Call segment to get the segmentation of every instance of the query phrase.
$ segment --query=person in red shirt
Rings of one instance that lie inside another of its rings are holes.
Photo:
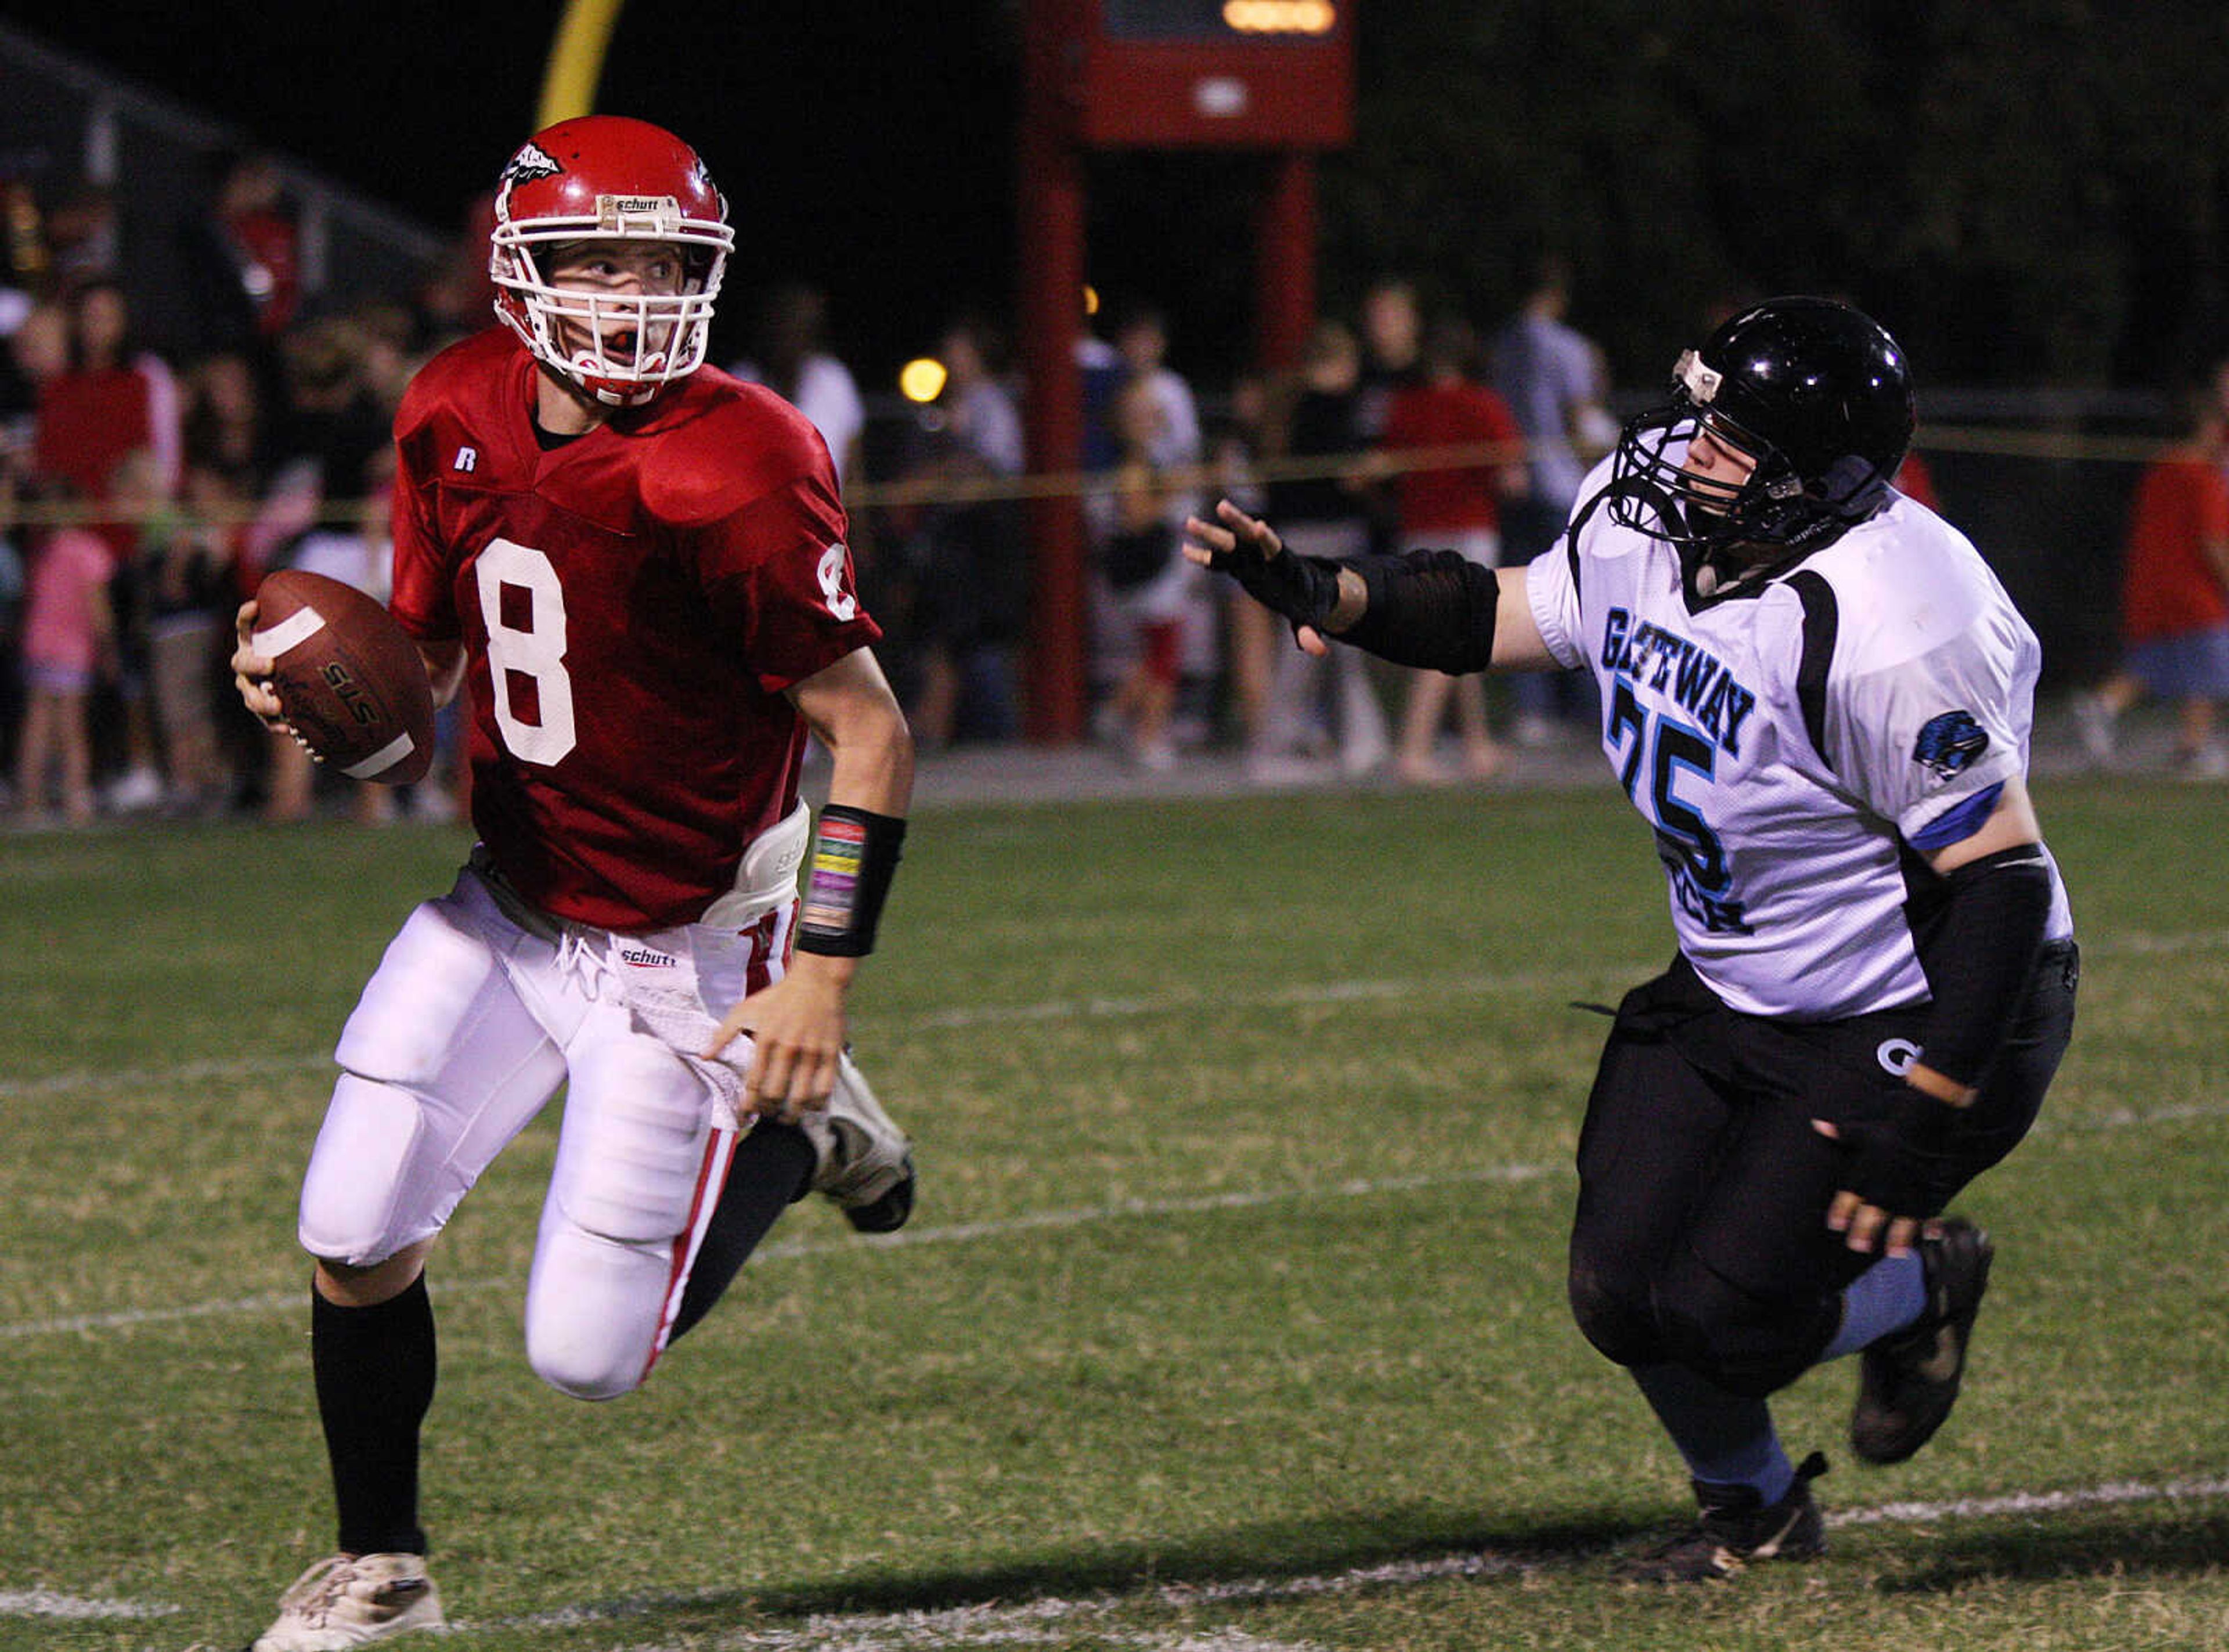
[[[2177,710],[2174,761],[2178,772],[2193,780],[2229,777],[2229,755],[2215,738],[2216,705],[2229,696],[2229,419],[2210,401],[2194,418],[2187,437],[2149,464],[2139,482],[2131,509],[2121,592],[2122,665],[2096,691],[2078,696],[2074,703],[2078,729],[2091,760],[2103,763],[2112,758],[2117,719],[2148,695],[2175,703]]]
[[[311,1353],[339,1511],[337,1550],[291,1587],[256,1652],[351,1646],[442,1623],[416,1509],[419,1429],[434,1388],[433,1320],[422,1271],[437,1235],[482,1171],[562,1084],[568,1099],[526,1295],[525,1346],[536,1374],[567,1395],[608,1399],[639,1385],[671,1340],[698,1321],[786,1206],[818,1189],[865,1232],[896,1229],[913,1206],[911,1150],[848,1057],[845,1000],[899,857],[914,765],[908,728],[870,647],[881,632],[859,602],[831,456],[810,423],[773,394],[702,364],[732,228],[701,158],[671,133],[636,120],[588,116],[536,133],[501,175],[491,261],[504,324],[451,346],[418,374],[396,415],[393,615],[417,642],[442,702],[469,685],[471,802],[479,843],[452,891],[412,914],[369,982],[337,1045],[340,1076],[302,1188],[299,1237],[316,1260]],[[243,605],[234,668],[248,708],[275,723],[270,640]],[[817,834],[799,789],[808,733],[832,759]]]
[[[1478,342],[1467,325],[1449,319],[1429,330],[1421,355],[1421,380],[1394,392],[1379,439],[1379,460],[1391,469],[1401,550],[1453,549],[1485,568],[1495,567],[1500,554],[1500,499],[1524,497],[1527,487],[1521,430],[1504,398],[1472,376]],[[1397,775],[1410,783],[1436,784],[1454,777],[1440,765],[1433,749],[1451,699],[1456,713],[1466,777],[1486,780],[1500,768],[1504,756],[1490,731],[1481,678],[1415,671],[1410,684],[1397,755]],[[1426,465],[1424,455],[1449,448],[1481,454],[1457,466]]]

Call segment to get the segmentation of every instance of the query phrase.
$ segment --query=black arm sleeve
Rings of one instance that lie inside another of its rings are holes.
[[[1497,573],[1449,550],[1355,558],[1343,562],[1364,581],[1369,596],[1362,616],[1337,639],[1398,664],[1453,674],[1484,671],[1491,663],[1500,592]]]
[[[2011,1028],[2031,982],[2051,908],[2052,881],[2041,845],[2028,844],[1998,852],[1955,869],[1945,879],[1945,903],[1922,957],[1934,999],[1921,1035],[1920,1058],[1928,1067],[1963,1085],[1975,1085]]]

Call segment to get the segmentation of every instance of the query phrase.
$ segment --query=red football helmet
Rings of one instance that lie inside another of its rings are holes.
[[[601,402],[615,406],[639,406],[703,364],[709,342],[709,325],[733,238],[724,200],[693,149],[657,125],[617,116],[586,116],[552,125],[530,139],[504,168],[496,193],[490,272],[498,290],[495,310],[541,362]],[[601,241],[670,244],[680,256],[683,273],[676,293],[624,290],[584,283],[554,286],[543,273],[552,246]]]

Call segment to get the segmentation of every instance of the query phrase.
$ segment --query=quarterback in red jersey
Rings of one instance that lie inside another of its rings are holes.
[[[440,701],[469,687],[475,850],[452,891],[416,909],[385,955],[339,1039],[339,1077],[303,1185],[299,1237],[316,1260],[311,1350],[339,1517],[337,1549],[290,1588],[256,1652],[325,1652],[441,1624],[416,1510],[419,1430],[434,1388],[434,1337],[423,1267],[439,1232],[481,1173],[562,1084],[568,1096],[527,1291],[526,1349],[538,1375],[566,1394],[608,1399],[639,1385],[669,1342],[703,1315],[788,1203],[819,1190],[864,1232],[896,1228],[913,1207],[910,1147],[847,1055],[845,996],[896,868],[912,781],[911,738],[870,647],[881,633],[857,597],[834,468],[812,425],[780,398],[702,364],[732,228],[701,159],[673,135],[637,120],[588,116],[540,132],[510,160],[498,189],[491,269],[504,325],[449,348],[421,370],[397,413],[393,614],[417,641]],[[248,709],[276,723],[269,638],[247,604],[233,664]],[[832,755],[828,800],[816,830],[799,789],[808,735]]]

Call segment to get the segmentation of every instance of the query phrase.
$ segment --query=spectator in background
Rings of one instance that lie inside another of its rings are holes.
[[[1166,313],[1157,306],[1141,304],[1127,311],[1116,325],[1112,344],[1121,365],[1114,395],[1119,401],[1131,386],[1142,385],[1157,410],[1147,460],[1165,471],[1198,464],[1202,452],[1201,424],[1192,389],[1185,377],[1166,364],[1170,339]],[[1135,440],[1142,414],[1134,408],[1127,415],[1117,409],[1113,415],[1116,464],[1130,463],[1136,458]]]
[[[2195,403],[2182,440],[2149,464],[2140,479],[2132,505],[2123,571],[2121,622],[2124,652],[2121,668],[2096,691],[2076,697],[2077,727],[2089,755],[2100,764],[2113,758],[2117,720],[2148,694],[2176,704],[2174,762],[2178,773],[2194,781],[2229,777],[2229,755],[2215,736],[2217,705],[2229,696],[2229,479],[2222,468],[2229,455],[2229,421],[2216,397]]]
[[[70,366],[71,330],[67,309],[57,301],[47,300],[31,304],[8,338],[3,372],[0,370],[0,420],[4,420],[4,439],[10,447],[29,455],[35,446],[39,410],[47,383],[65,373]]]
[[[1228,581],[1210,582],[1209,596],[1222,600],[1229,687],[1242,743],[1249,752],[1261,749],[1278,641],[1282,631],[1265,607],[1244,597]],[[1261,471],[1269,398],[1267,383],[1256,375],[1241,375],[1231,385],[1226,413],[1209,439],[1207,461],[1213,498],[1228,498],[1251,514],[1267,510]]]
[[[915,448],[896,496],[905,527],[900,555],[908,566],[911,588],[911,640],[919,654],[920,680],[907,711],[917,743],[932,750],[960,737],[1010,739],[1017,729],[1011,655],[1026,604],[1025,556],[1018,505],[1012,498],[971,498],[968,489],[1020,475],[1026,464],[1023,427],[1015,403],[997,376],[999,342],[988,324],[967,316],[947,325],[938,348],[947,377],[937,402],[916,427]]]
[[[1526,565],[1561,533],[1589,465],[1616,444],[1618,431],[1604,404],[1607,390],[1600,352],[1592,341],[1566,324],[1571,273],[1563,260],[1551,256],[1539,260],[1532,285],[1515,313],[1492,341],[1489,381],[1509,405],[1528,444],[1528,494],[1506,513],[1503,526],[1504,566]],[[1516,733],[1519,744],[1544,744],[1556,738],[1566,685],[1546,673],[1521,673],[1511,680],[1519,711]]]
[[[1171,726],[1178,699],[1185,630],[1196,582],[1193,567],[1179,554],[1183,523],[1194,506],[1196,492],[1179,482],[1158,455],[1168,451],[1168,402],[1150,375],[1135,375],[1118,392],[1113,415],[1122,452],[1110,494],[1092,496],[1102,570],[1130,636],[1130,662],[1108,701],[1109,716],[1140,767],[1157,771],[1173,768],[1176,759]]]
[[[16,746],[23,719],[24,685],[20,646],[27,575],[27,537],[20,505],[26,484],[27,460],[21,447],[0,432],[0,775],[14,776]],[[0,782],[0,808],[12,807],[15,799],[5,782]]]
[[[178,387],[165,361],[136,344],[128,300],[119,285],[99,279],[80,286],[69,299],[71,347],[69,369],[46,382],[41,398],[35,453],[41,473],[66,480],[74,494],[92,504],[111,500],[115,479],[129,456],[145,450],[154,466],[154,485],[166,496],[177,487],[182,447]],[[123,768],[107,786],[105,800],[119,813],[155,807],[164,800],[151,710],[148,698],[146,645],[138,584],[137,526],[119,516],[105,515],[96,529],[109,543],[113,587],[110,594],[115,664],[113,706],[103,706],[100,728],[120,734]]]
[[[50,799],[58,800],[63,819],[73,826],[90,824],[95,817],[89,705],[97,674],[115,669],[115,626],[108,593],[115,563],[109,541],[87,526],[71,524],[52,527],[33,539],[21,645],[26,706],[16,764],[17,804],[27,824],[48,824]],[[55,479],[40,489],[46,503],[67,502],[71,490],[66,479]],[[53,770],[59,770],[59,790],[48,787]]]
[[[1453,318],[1436,323],[1423,342],[1418,380],[1394,393],[1377,451],[1389,463],[1436,448],[1493,449],[1494,458],[1455,468],[1393,468],[1392,483],[1400,550],[1452,549],[1484,569],[1500,562],[1500,498],[1523,500],[1529,485],[1521,432],[1503,398],[1474,377],[1479,342],[1468,325]],[[1505,759],[1489,729],[1483,680],[1478,674],[1455,676],[1420,669],[1412,672],[1397,755],[1397,774],[1410,784],[1438,784],[1453,778],[1434,752],[1439,730],[1451,698],[1455,709],[1464,777],[1483,781],[1499,771]]]
[[[729,368],[737,377],[767,385],[806,415],[828,446],[839,482],[858,474],[866,414],[853,374],[825,345],[826,299],[818,289],[802,283],[784,283],[766,296],[755,318],[751,356]]]
[[[1940,511],[1939,498],[1929,465],[1916,449],[1909,453],[1892,482],[1898,491],[1932,511]]]
[[[221,475],[230,487],[234,505],[257,496],[270,467],[269,440],[260,387],[251,363],[239,352],[218,352],[195,362],[185,374],[183,426],[184,457],[189,472],[198,468]]]
[[[1368,440],[1375,442],[1383,433],[1395,395],[1420,382],[1424,373],[1423,353],[1425,320],[1415,283],[1404,275],[1382,275],[1365,291],[1359,312],[1363,356],[1357,417],[1359,428]]]
[[[220,813],[230,799],[231,776],[217,735],[211,688],[217,666],[228,654],[235,604],[229,530],[223,523],[179,508],[151,450],[138,450],[121,461],[115,479],[115,503],[135,530],[138,568],[132,589],[138,607],[126,622],[139,634],[170,806],[177,812],[198,816]],[[206,472],[190,471],[190,506],[207,505]]]
[[[1271,457],[1276,462],[1266,491],[1268,508],[1290,545],[1302,554],[1334,559],[1363,555],[1370,544],[1371,519],[1364,497],[1368,480],[1360,456],[1360,348],[1353,332],[1340,321],[1319,321],[1305,347],[1299,378],[1287,390],[1282,414],[1272,421]],[[1319,748],[1315,700],[1322,660],[1293,646],[1278,649],[1260,749],[1254,755],[1254,778],[1271,782],[1300,776],[1288,767],[1294,757],[1312,757]],[[1360,652],[1340,649],[1330,656],[1335,672],[1339,761],[1346,774],[1358,777],[1377,768],[1390,749],[1385,719]]]
[[[102,185],[81,183],[68,190],[48,214],[45,228],[48,253],[46,279],[52,291],[68,291],[84,283],[104,280],[121,267],[122,252],[119,216],[113,190]]]
[[[285,396],[273,445],[282,463],[308,462],[320,500],[350,498],[363,479],[369,457],[389,445],[392,408],[382,407],[366,382],[363,370],[364,337],[350,319],[335,316],[292,329],[280,343]]]
[[[276,373],[278,342],[294,323],[301,295],[299,228],[276,165],[267,156],[250,152],[221,156],[213,198],[206,210],[183,227],[183,273],[200,330],[196,343],[202,350],[233,350],[246,352],[261,373]]]
[[[1166,312],[1156,305],[1140,302],[1127,305],[1114,326],[1113,344],[1121,370],[1114,405],[1116,468],[1136,477],[1140,459],[1155,472],[1153,487],[1185,507],[1174,512],[1172,527],[1179,535],[1183,518],[1197,505],[1198,469],[1203,460],[1202,426],[1196,397],[1190,381],[1166,363],[1172,338]],[[1208,581],[1194,579],[1176,556],[1178,578],[1164,591],[1169,610],[1153,623],[1172,623],[1175,653],[1172,739],[1178,744],[1201,744],[1208,736],[1214,683],[1220,666],[1219,594]],[[1115,611],[1094,615],[1096,633],[1140,636],[1136,614],[1142,588],[1127,595]],[[1153,412],[1130,404],[1129,391],[1142,385]],[[1118,686],[1134,673],[1141,663],[1134,658],[1123,660]],[[1151,426],[1150,447],[1141,454],[1135,447],[1138,431]]]
[[[38,408],[35,457],[42,475],[63,478],[85,499],[106,498],[110,479],[125,456],[137,449],[151,449],[167,482],[175,486],[180,460],[180,419],[177,383],[163,358],[138,348],[134,338],[128,300],[116,282],[101,279],[80,286],[67,301],[67,366],[43,382]]]

